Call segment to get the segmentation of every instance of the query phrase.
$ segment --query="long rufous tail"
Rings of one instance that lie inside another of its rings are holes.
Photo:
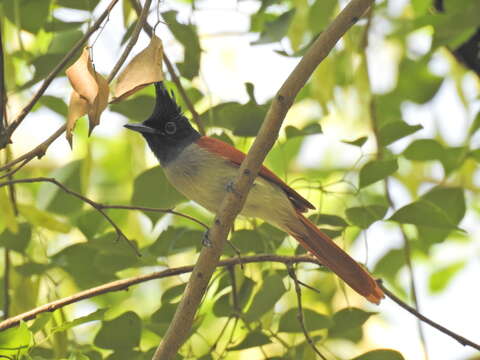
[[[295,226],[288,226],[288,231],[302,246],[313,254],[319,261],[330,269],[335,273],[353,289],[372,303],[378,304],[384,298],[384,294],[376,282],[369,273],[352,258],[337,245],[324,233],[319,229],[309,220],[299,213],[297,213],[298,218],[303,226],[297,223]]]

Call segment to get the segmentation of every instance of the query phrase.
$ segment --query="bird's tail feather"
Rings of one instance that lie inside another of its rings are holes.
[[[376,282],[368,272],[329,238],[326,234],[319,229],[310,221],[298,212],[297,216],[302,226],[298,223],[293,226],[291,225],[287,226],[289,234],[299,241],[302,246],[309,251],[323,264],[329,268],[335,273],[353,289],[371,302],[377,304],[384,298],[384,294]]]

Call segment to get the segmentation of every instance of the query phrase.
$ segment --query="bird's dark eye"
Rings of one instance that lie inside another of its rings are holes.
[[[166,134],[171,135],[175,133],[177,129],[177,127],[175,123],[173,122],[167,122],[164,129]]]

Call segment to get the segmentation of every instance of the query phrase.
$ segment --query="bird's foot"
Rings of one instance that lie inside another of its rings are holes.
[[[202,241],[202,245],[205,247],[211,247],[213,246],[212,242],[209,237],[209,231],[211,230],[206,230],[204,234],[203,233]]]
[[[234,181],[232,180],[233,181],[229,181],[226,186],[226,191],[232,193],[233,193],[238,196],[238,194],[236,190],[234,185]]]

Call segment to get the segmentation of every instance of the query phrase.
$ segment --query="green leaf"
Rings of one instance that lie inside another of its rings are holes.
[[[243,254],[249,253],[251,252],[256,253],[260,253],[265,251],[265,244],[260,233],[256,230],[236,230],[232,235],[231,241],[234,246]],[[232,254],[231,248],[227,249],[227,253]]]
[[[53,329],[52,332],[60,332],[65,331],[72,328],[85,323],[98,320],[103,320],[106,313],[108,309],[104,308],[105,309],[99,309],[85,316],[80,317],[71,321],[67,321],[61,324]]]
[[[469,129],[469,135],[471,136],[476,133],[476,132],[480,127],[480,111],[478,111]]]
[[[265,24],[264,29],[261,33],[259,39],[252,43],[252,45],[266,44],[280,41],[287,33],[291,22],[295,13],[295,9],[290,9],[292,10],[287,11],[274,20]]]
[[[174,302],[174,300],[183,294],[186,286],[186,283],[178,285],[169,288],[165,290],[161,297],[161,300],[162,304],[165,303],[169,303]]]
[[[182,202],[186,201],[186,198],[175,189],[168,181],[160,165],[142,172],[134,181],[134,189],[131,201],[132,206],[133,205],[149,207],[170,209]],[[154,222],[164,215],[160,213],[146,212],[144,213]]]
[[[82,212],[76,219],[76,224],[79,230],[84,234],[87,239],[92,238],[96,235],[100,233],[104,230],[110,225],[107,221],[104,216],[95,209],[90,209]]]
[[[314,122],[307,125],[301,129],[298,129],[292,126],[287,126],[285,130],[286,135],[287,139],[288,139],[299,136],[304,136],[322,133],[322,129],[320,125],[318,123]]]
[[[24,253],[31,239],[32,231],[30,223],[20,223],[18,231],[16,234],[7,229],[0,235],[0,247],[2,247],[22,253]]]
[[[394,92],[404,100],[410,100],[416,103],[423,104],[432,99],[437,92],[443,82],[443,78],[435,75],[430,72],[429,66],[430,56],[425,56],[424,58],[414,60],[404,57],[402,62],[400,63],[398,71],[402,75],[398,77],[398,84]],[[411,80],[415,78],[415,82]]]
[[[361,339],[362,335],[361,329],[364,324],[371,316],[377,314],[374,312],[367,312],[361,309],[357,308],[344,308],[334,314],[332,319],[334,325],[330,328],[329,333],[330,337],[344,338],[349,339],[353,341],[357,341]],[[360,338],[357,336],[360,335]]]
[[[351,141],[342,141],[343,143],[359,147],[362,147],[368,139],[368,137],[364,136]]]
[[[423,125],[410,125],[402,121],[396,121],[392,122],[389,122],[382,126],[379,131],[379,145],[384,147],[402,138],[412,134],[423,128]]]
[[[64,233],[68,233],[71,229],[71,225],[63,220],[59,219],[52,214],[48,212],[37,209],[35,206],[22,204],[18,205],[19,213],[30,223],[38,227],[42,227],[56,232]]]
[[[465,261],[460,261],[462,262],[457,262],[441,268],[437,270],[430,275],[429,282],[429,289],[431,293],[439,293],[445,290],[445,289],[456,275],[465,267]]]
[[[403,356],[398,351],[394,350],[384,349],[379,349],[381,350],[376,350],[370,351],[352,359],[353,360],[405,360]]]
[[[446,176],[453,171],[459,168],[467,157],[469,152],[468,148],[464,146],[458,147],[448,147],[444,149],[443,156],[441,160],[442,165],[444,168]]]
[[[408,160],[423,161],[440,160],[444,155],[444,149],[442,145],[435,140],[431,139],[420,139],[412,142],[405,150],[403,154]]]
[[[320,225],[328,225],[338,227],[347,227],[348,223],[341,217],[336,215],[328,214],[323,214],[313,215],[310,218],[315,224]]]
[[[370,205],[362,207],[354,207],[346,209],[346,216],[350,223],[363,229],[367,229],[373,222],[383,219],[386,213],[388,208],[383,205]]]
[[[338,0],[316,0],[310,8],[308,14],[309,26],[313,34],[317,34],[324,30],[328,24],[333,15],[338,3]]]
[[[452,187],[436,186],[426,193],[420,197],[422,199],[428,201],[436,205],[444,211],[453,224],[458,225],[465,215],[466,211],[466,202],[463,188],[459,187]]]
[[[57,54],[61,54],[65,53],[69,49],[70,49],[83,37],[83,33],[78,30],[71,30],[62,32],[58,33],[55,33],[54,37],[51,42],[48,49],[48,53]]]
[[[218,298],[215,302],[213,306],[213,312],[216,317],[229,317],[234,311],[233,307],[230,300],[232,295],[230,291],[229,293],[223,295]]]
[[[152,96],[140,95],[117,103],[111,104],[110,110],[121,114],[129,119],[134,121],[141,122],[147,119],[151,114],[154,108],[155,101]]]
[[[64,7],[76,9],[81,10],[92,11],[97,5],[100,0],[90,0],[86,1],[80,0],[56,0],[57,5]]]
[[[252,102],[249,102],[243,105],[236,102],[225,102],[211,108],[200,116],[200,120],[204,123],[210,126],[219,127],[232,130],[234,135],[248,137],[256,136],[265,116],[268,106],[269,105],[258,105]]]
[[[55,17],[52,17],[45,25],[44,27],[45,31],[50,32],[56,33],[64,31],[73,30],[78,28],[85,23],[83,21],[69,22],[65,22]],[[64,51],[66,50],[65,48]]]
[[[40,209],[57,213],[63,215],[68,215],[79,211],[83,205],[83,201],[67,193],[53,183],[42,183],[37,194],[37,204]],[[70,163],[54,171],[50,175],[69,189],[76,192],[81,193],[81,159]]]
[[[421,15],[425,14],[431,5],[431,1],[429,0],[412,0],[412,6],[414,10],[417,15]]]
[[[246,337],[237,345],[228,348],[229,351],[243,350],[244,349],[261,346],[264,345],[271,343],[271,342],[270,338],[258,329],[248,333]]]
[[[333,323],[331,319],[327,316],[307,308],[303,310],[303,315],[305,326],[308,331],[313,331],[321,329],[329,328]],[[279,332],[303,332],[298,317],[298,308],[293,308],[284,313],[281,318],[279,324]]]
[[[405,206],[396,211],[388,220],[395,221],[401,223],[406,223],[421,226],[450,229],[455,229],[456,225],[453,223],[444,210],[430,201],[421,199]]]
[[[2,9],[6,17],[10,20],[12,24],[19,24],[20,28],[35,34],[43,27],[49,15],[50,4],[50,0],[37,1],[35,0],[3,0],[3,5]]]
[[[39,104],[46,107],[60,115],[66,118],[68,115],[68,107],[64,101],[60,98],[53,96],[48,95],[44,95],[39,99]]]
[[[400,270],[405,264],[405,253],[404,249],[391,249],[377,262],[374,268],[374,273],[380,276],[389,278],[390,280],[394,279]]]
[[[39,275],[43,273],[47,270],[53,266],[51,264],[47,264],[32,262],[28,261],[30,262],[25,262],[25,263],[15,267],[15,270],[22,275],[26,277],[28,277],[34,275]]]
[[[396,158],[391,160],[374,160],[369,162],[363,166],[359,173],[359,187],[363,188],[380,180],[384,179],[398,170],[398,166]]]
[[[191,80],[198,75],[200,66],[201,49],[196,27],[191,24],[186,25],[178,22],[176,18],[177,16],[177,11],[171,10],[163,13],[162,15],[166,23],[173,35],[184,47],[184,58],[183,62],[177,64],[181,74],[186,78]]]
[[[141,333],[142,322],[138,315],[135,312],[129,311],[110,321],[104,321],[101,328],[95,337],[94,342],[95,345],[101,348],[108,349],[112,349],[118,351],[125,351],[133,348],[139,346]]]
[[[286,291],[286,289],[283,283],[281,276],[277,274],[273,274],[264,278],[264,282],[260,289],[255,295],[252,301],[251,305],[245,315],[245,319],[248,321],[252,321],[257,320],[264,314],[269,311],[272,310],[277,301],[281,298]]]
[[[19,325],[6,330],[0,332],[0,345],[1,355],[10,358],[10,357],[15,358],[20,355],[25,354],[33,342],[33,334],[22,320]]]
[[[186,248],[193,247],[198,249],[200,248],[202,239],[204,235],[204,232],[181,227],[170,227],[161,233],[155,242],[149,247],[149,251],[153,254],[159,256],[165,256],[183,251]]]

